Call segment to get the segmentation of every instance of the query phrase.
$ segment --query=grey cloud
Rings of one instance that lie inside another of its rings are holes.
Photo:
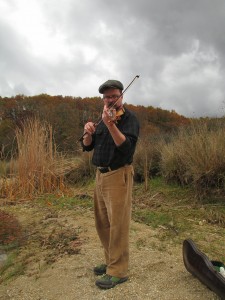
[[[163,0],[115,1],[111,2],[100,0],[90,1],[58,0],[56,6],[53,0],[46,1],[40,0],[38,4],[44,17],[46,29],[52,37],[61,33],[65,45],[70,53],[70,57],[63,53],[55,62],[51,62],[41,57],[35,56],[29,49],[29,41],[22,40],[20,36],[13,31],[13,27],[8,24],[0,23],[0,43],[4,46],[0,48],[0,68],[4,71],[0,83],[0,94],[3,95],[13,87],[13,92],[23,90],[27,93],[33,93],[47,92],[51,94],[64,94],[78,96],[98,96],[97,87],[105,80],[111,78],[120,79],[126,86],[135,75],[140,74],[140,78],[126,95],[125,99],[128,103],[159,106],[165,109],[175,110],[184,115],[191,116],[194,111],[195,116],[218,114],[222,114],[219,108],[225,99],[224,79],[225,51],[224,29],[225,25],[225,3],[220,0],[189,0]]]
[[[44,71],[39,63],[35,59],[35,58],[29,50],[29,46],[27,42],[23,37],[16,35],[11,26],[4,23],[5,22],[0,22],[0,68],[1,72],[0,85],[0,94],[4,96],[11,96],[17,94],[17,93],[32,94],[37,90],[38,90],[38,86],[43,86],[44,81],[42,76]]]

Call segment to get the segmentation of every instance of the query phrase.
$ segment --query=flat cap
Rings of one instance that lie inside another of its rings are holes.
[[[102,84],[99,88],[99,93],[103,94],[105,90],[110,89],[108,88],[113,88],[118,89],[122,91],[124,89],[123,85],[120,81],[116,80],[107,80],[106,82]]]

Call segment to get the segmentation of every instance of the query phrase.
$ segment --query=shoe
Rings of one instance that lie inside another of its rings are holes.
[[[106,266],[106,264],[103,264],[99,265],[93,268],[94,274],[97,275],[102,275],[106,273],[107,264]]]
[[[183,241],[183,258],[184,264],[186,268],[190,273],[196,277],[204,284],[215,293],[222,299],[225,300],[225,278],[215,269],[216,263],[215,261],[210,261],[206,255],[197,249],[196,245],[194,243],[191,239],[187,239]]]
[[[96,284],[99,288],[104,289],[109,289],[114,287],[118,284],[120,284],[128,280],[128,277],[121,278],[108,275],[109,274],[104,274],[100,279],[96,280]]]

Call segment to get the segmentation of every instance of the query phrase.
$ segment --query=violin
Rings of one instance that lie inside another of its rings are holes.
[[[121,107],[116,110],[117,109],[109,109],[109,111],[108,112],[111,120],[107,121],[110,123],[117,123],[117,121],[121,119],[121,117],[125,112],[125,110],[123,106]]]

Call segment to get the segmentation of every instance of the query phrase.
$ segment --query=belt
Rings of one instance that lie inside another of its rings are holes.
[[[97,167],[98,170],[102,173],[106,173],[113,170],[116,170],[109,167]]]
[[[117,167],[100,167],[100,166],[96,168],[102,173],[106,173],[110,171],[116,170],[123,167],[128,165],[129,164],[125,164],[125,165]]]

